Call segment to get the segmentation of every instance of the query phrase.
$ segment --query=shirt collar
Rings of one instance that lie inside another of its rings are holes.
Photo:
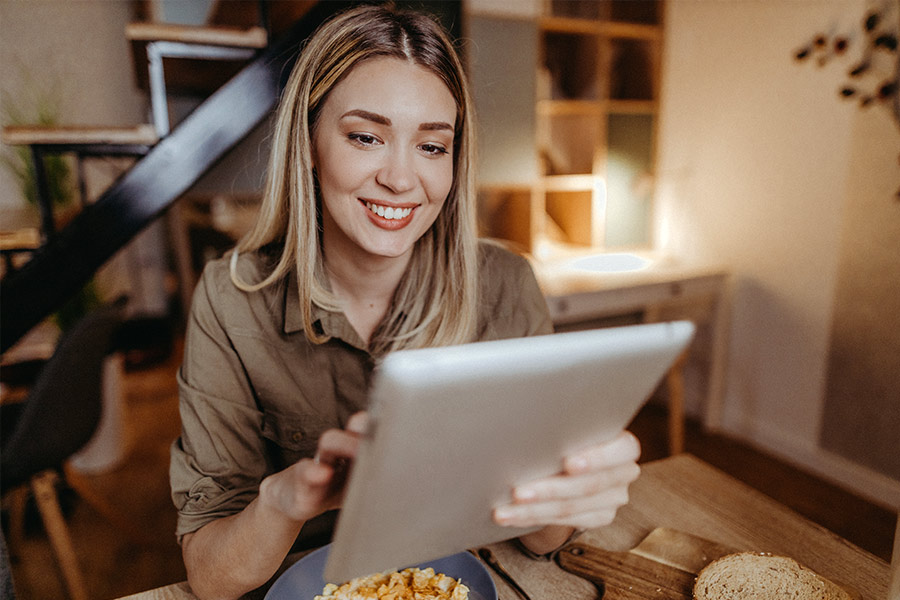
[[[360,350],[368,351],[367,346],[352,326],[344,313],[339,311],[330,311],[313,303],[311,314],[313,326],[317,328],[318,332],[332,338],[338,339]],[[283,330],[286,335],[305,330],[302,320],[296,274],[292,271],[285,280],[285,297],[283,305]]]

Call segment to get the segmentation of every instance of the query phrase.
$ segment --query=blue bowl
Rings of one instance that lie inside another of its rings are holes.
[[[311,600],[322,591],[327,582],[322,577],[330,548],[330,544],[305,556],[290,567],[277,579],[265,596],[265,600]],[[491,576],[484,566],[478,559],[467,551],[417,565],[412,565],[422,568],[432,567],[436,572],[461,580],[470,589],[469,600],[497,600],[497,591]]]

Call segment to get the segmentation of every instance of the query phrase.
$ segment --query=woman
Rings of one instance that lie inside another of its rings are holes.
[[[327,542],[334,512],[340,505],[345,464],[355,456],[359,435],[365,427],[366,391],[376,360],[393,350],[550,333],[552,329],[544,300],[526,261],[494,246],[475,241],[472,105],[460,63],[447,36],[433,21],[421,15],[372,6],[353,9],[324,24],[308,42],[288,82],[279,112],[263,204],[258,222],[229,257],[208,264],[195,293],[179,380],[183,432],[172,448],[171,488],[179,514],[178,531],[191,588],[200,597],[234,598],[267,582],[291,549]],[[513,504],[496,509],[494,520],[512,526],[546,526],[518,540],[526,552],[541,555],[560,547],[577,529],[607,524],[627,498],[627,486],[637,475],[638,442],[628,433],[618,439],[566,458],[559,475],[515,488]]]

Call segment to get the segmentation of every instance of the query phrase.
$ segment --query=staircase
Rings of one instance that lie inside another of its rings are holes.
[[[295,61],[299,45],[323,20],[353,3],[338,1],[315,1],[293,25],[277,33],[277,40],[271,43],[266,28],[197,28],[134,24],[126,33],[134,46],[143,47],[147,57],[146,79],[153,109],[153,126],[141,125],[132,128],[34,127],[5,128],[3,143],[29,146],[35,164],[42,215],[41,235],[12,240],[4,252],[26,252],[32,256],[23,266],[8,272],[0,282],[0,352],[5,352],[33,327],[71,298],[107,260],[154,220],[158,218],[212,166],[247,135],[273,110]],[[57,231],[41,167],[44,155],[73,152],[78,160],[87,156],[135,156],[138,160],[94,202],[86,205],[65,227]],[[243,62],[247,63],[171,130],[166,105],[166,77],[161,69],[164,56],[173,59],[205,59]],[[292,3],[273,2],[273,6],[285,6]]]

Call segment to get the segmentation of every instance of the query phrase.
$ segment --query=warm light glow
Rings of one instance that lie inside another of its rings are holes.
[[[570,266],[577,269],[586,270],[596,272],[625,272],[641,270],[648,267],[652,262],[648,259],[629,253],[603,253],[582,257],[571,261]]]

